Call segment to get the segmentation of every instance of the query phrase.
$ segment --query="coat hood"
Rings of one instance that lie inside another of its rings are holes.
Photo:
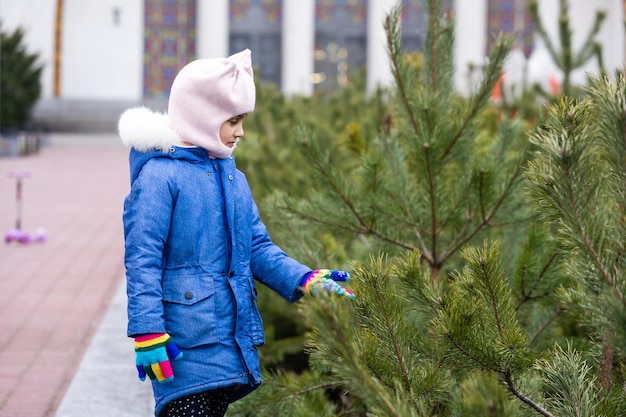
[[[158,149],[166,152],[171,146],[182,143],[177,134],[170,126],[169,117],[165,114],[153,111],[145,107],[135,107],[124,111],[120,117],[118,124],[118,132],[123,143],[127,146],[141,152],[146,152]]]
[[[162,113],[156,112],[144,107],[137,107],[126,110],[121,116],[118,125],[118,133],[123,143],[127,146],[131,148],[129,156],[130,172],[131,185],[138,176],[144,164],[149,160],[153,158],[170,158],[170,152],[171,148],[181,144],[181,141],[176,133],[170,126],[168,115]]]

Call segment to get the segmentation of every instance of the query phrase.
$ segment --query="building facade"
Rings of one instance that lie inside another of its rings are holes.
[[[195,58],[222,57],[246,48],[253,50],[253,62],[262,80],[276,84],[286,94],[312,94],[315,90],[328,91],[346,83],[350,76],[365,69],[368,91],[391,82],[383,25],[384,17],[399,0],[1,0],[0,17],[3,31],[24,27],[29,51],[38,53],[44,66],[43,79],[43,99],[126,101],[158,100],[167,97],[172,78],[184,64]],[[546,62],[545,45],[536,39],[527,7],[528,0],[447,0],[443,5],[455,18],[457,31],[455,49],[456,81],[460,90],[466,91],[473,85],[469,66],[479,67],[483,64],[493,35],[500,32],[514,33],[516,49],[532,70],[531,78],[546,79],[558,71],[553,63]],[[595,10],[606,10],[607,17],[598,38],[603,47],[605,66],[610,70],[623,69],[624,47],[624,0],[569,0],[575,49],[580,46],[591,28]],[[402,4],[402,37],[405,50],[420,50],[423,46],[426,29],[426,11],[423,0],[400,0]],[[559,0],[539,0],[540,13],[549,34],[556,40]],[[591,61],[578,72],[581,78],[586,71],[597,72],[597,65]]]

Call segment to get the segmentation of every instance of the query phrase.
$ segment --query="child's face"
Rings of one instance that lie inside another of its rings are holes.
[[[219,133],[221,142],[225,145],[231,148],[234,147],[240,137],[244,136],[243,122],[247,114],[241,114],[243,115],[236,116],[228,120],[221,125]]]

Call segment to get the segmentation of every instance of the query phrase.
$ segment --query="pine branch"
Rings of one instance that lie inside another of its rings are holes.
[[[398,247],[412,251],[415,250],[419,250],[419,248],[399,240],[393,238],[375,229],[370,228],[366,226],[362,227],[351,227],[345,223],[334,222],[322,217],[316,216],[304,211],[296,209],[294,206],[286,205],[281,208],[290,213],[315,223],[326,226],[331,230],[338,230],[360,235],[370,235]]]
[[[572,34],[569,24],[570,24],[567,0],[560,0],[560,15],[558,20],[559,36],[561,47],[562,67],[560,67],[563,72],[564,77],[563,84],[563,88],[564,92],[569,92],[569,81],[571,72],[573,69],[573,54],[571,42]]]
[[[483,360],[478,356],[474,354],[464,347],[464,345],[458,341],[449,333],[445,335],[445,336],[448,341],[463,355],[478,365],[482,368],[492,371],[492,372],[500,374],[504,372],[503,370],[493,365],[491,362]]]
[[[401,402],[395,403],[392,399],[397,394],[396,387],[384,387],[384,380],[378,378],[375,372],[364,366],[362,351],[356,348],[362,344],[354,342],[361,340],[362,334],[354,330],[358,327],[347,317],[348,310],[331,298],[319,297],[302,306],[306,309],[303,315],[313,330],[310,346],[312,362],[325,367],[334,375],[340,376],[346,380],[346,386],[350,389],[358,390],[363,400],[371,407],[382,407],[387,415],[401,417],[406,415],[402,410],[405,403]],[[357,266],[355,273],[355,280],[363,271]],[[384,293],[379,291],[374,297],[384,297]]]
[[[400,66],[401,56],[400,34],[399,27],[399,18],[401,7],[397,5],[385,19],[385,31],[387,39],[387,43],[389,50],[392,69],[392,74],[396,83],[397,89],[409,120],[415,135],[419,137],[419,131],[417,122],[411,106],[406,85],[405,85]]]
[[[431,246],[430,251],[432,258],[432,262],[431,266],[434,278],[438,276],[438,272],[441,267],[441,263],[437,255],[437,213],[435,185],[434,184],[435,179],[431,165],[429,149],[429,145],[425,142],[424,146],[426,166],[428,190],[430,207],[431,239]]]
[[[492,275],[493,271],[487,269],[487,259],[481,256],[479,260],[479,266],[482,276],[478,278],[487,285],[484,286],[487,290],[489,300],[491,304],[491,308],[500,337],[503,337],[503,327],[502,319],[500,316],[500,307],[497,302],[501,301],[495,291],[496,284],[492,282]]]
[[[529,397],[523,394],[516,386],[512,378],[512,373],[510,369],[499,368],[493,365],[492,362],[483,360],[482,358],[474,354],[465,348],[462,343],[457,342],[450,333],[446,334],[446,339],[460,352],[466,357],[471,360],[482,368],[489,370],[503,377],[503,379],[508,390],[516,397],[524,403],[528,405],[542,415],[546,417],[555,417],[550,413]]]
[[[614,339],[615,333],[613,328],[610,323],[606,323],[605,325],[602,346],[601,364],[600,383],[603,388],[609,393],[611,387],[613,376],[614,348],[615,350]]]
[[[461,254],[468,264],[456,275],[450,285],[448,299],[442,303],[442,309],[436,322],[438,331],[452,347],[453,353],[459,354],[458,363],[460,367],[470,369],[486,369],[501,377],[507,389],[520,400],[545,416],[552,415],[535,401],[521,392],[514,382],[512,377],[514,370],[526,370],[533,365],[533,355],[528,352],[526,338],[518,325],[514,306],[515,302],[508,287],[508,282],[500,265],[497,244],[489,245],[486,240],[482,249],[468,247]]]
[[[410,387],[410,380],[407,368],[400,348],[400,344],[395,329],[393,316],[389,313],[387,304],[383,290],[379,285],[379,280],[372,281],[375,298],[378,303],[379,310],[385,321],[385,325],[395,353],[397,363],[399,367],[406,387]]]
[[[529,10],[535,25],[535,30],[543,41],[548,51],[558,67],[562,68],[563,64],[557,51],[552,41],[548,35],[546,31],[542,21],[539,15],[538,6],[538,0],[532,0],[529,5]]]
[[[393,193],[391,189],[382,186],[382,193],[396,204],[386,204],[377,206],[377,210],[381,212],[384,217],[393,219],[404,224],[412,229],[418,242],[423,258],[427,260],[429,264],[433,264],[433,257],[426,245],[423,235],[421,231],[419,222],[414,218],[412,210],[415,206],[408,197],[416,194],[411,185],[404,185],[409,181],[407,178],[407,170],[402,169],[404,161],[401,159],[405,156],[399,152],[397,148],[397,142],[392,139],[385,139],[383,143],[385,154],[394,159],[389,161],[388,166],[393,170],[394,176],[402,179],[401,182],[404,186],[400,193]],[[401,211],[395,210],[396,207],[403,207]],[[392,210],[386,210],[387,206]]]
[[[388,219],[392,219],[398,222],[399,226],[403,224],[413,231],[413,233],[418,242],[418,246],[413,246],[413,248],[419,248],[423,258],[430,264],[434,263],[432,255],[427,247],[419,228],[420,225],[415,220],[411,218],[411,213],[406,211],[400,212],[400,216],[397,210],[387,210],[381,207],[382,208],[377,208],[377,212]],[[396,239],[391,240],[381,237],[381,232],[376,231],[375,227],[369,234],[387,242],[403,248],[411,250],[410,248],[405,246],[403,247],[395,243],[400,241]],[[398,204],[388,206],[392,209],[398,207],[402,207],[402,205]],[[393,202],[394,196],[390,194],[387,195]],[[410,207],[406,206],[404,207],[408,209]]]
[[[556,417],[546,410],[537,403],[517,389],[512,379],[511,373],[508,371],[503,375],[507,387],[510,392],[523,402],[545,417]]]
[[[310,161],[317,170],[320,175],[327,181],[327,183],[344,204],[356,218],[359,224],[361,224],[366,231],[370,229],[365,220],[339,184],[335,181],[335,177],[325,165],[311,152],[309,144],[306,140],[302,140],[302,145],[308,153]]]
[[[447,158],[472,121],[475,120],[480,110],[482,110],[490,95],[501,73],[503,63],[510,49],[511,42],[510,38],[506,37],[501,39],[494,47],[490,53],[489,62],[486,73],[483,76],[483,82],[476,95],[472,97],[471,106],[463,121],[454,136],[441,156],[442,161]]]
[[[430,35],[428,39],[430,62],[430,68],[431,72],[430,77],[431,92],[436,93],[438,89],[438,50],[439,16],[441,1],[439,0],[431,0],[427,2],[428,7],[427,11],[428,15],[428,31]]]
[[[597,377],[590,376],[591,367],[587,365],[582,355],[572,348],[572,344],[568,340],[566,352],[556,343],[554,347],[554,351],[549,354],[549,359],[542,359],[537,362],[535,369],[539,370],[545,391],[553,395],[546,395],[545,400],[554,411],[554,415],[575,417],[592,416],[611,416],[624,415],[623,411],[615,410],[611,412],[599,405],[603,401],[598,397],[599,391],[596,386]]]
[[[583,220],[583,215],[579,212],[576,196],[574,190],[574,182],[566,154],[567,149],[563,148],[563,156],[561,159],[567,193],[566,198],[573,215],[574,220],[582,241],[584,248],[590,256],[594,264],[598,269],[602,277],[607,284],[614,292],[624,306],[626,306],[626,299],[603,262],[601,258],[595,249]]]
[[[539,284],[542,281],[551,265],[552,266],[558,255],[555,251],[544,265],[538,275],[530,289],[527,291],[525,287],[525,276],[522,277],[521,287],[521,291],[523,296],[521,300],[517,303],[516,310],[517,310],[527,301],[535,299],[547,295],[547,293],[544,293],[538,296],[534,296],[532,295]]]
[[[515,171],[510,178],[505,188],[493,206],[482,221],[475,226],[473,230],[466,234],[458,233],[456,237],[452,239],[445,251],[442,254],[440,258],[440,262],[444,262],[461,248],[470,242],[484,227],[488,225],[491,220],[495,216],[502,205],[508,197],[516,181],[520,178],[522,170],[522,165],[518,164]]]

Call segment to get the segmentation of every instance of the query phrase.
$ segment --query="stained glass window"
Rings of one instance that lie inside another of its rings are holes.
[[[145,0],[144,15],[144,55],[143,94],[145,98],[163,98],[169,96],[171,84],[177,72],[187,63],[194,59],[196,54],[196,0]]]
[[[332,26],[338,23],[344,24],[353,29],[366,29],[367,4],[366,0],[316,0],[316,27],[321,28],[332,29]]]
[[[282,17],[282,1],[278,0],[231,0],[230,5],[230,18],[231,24],[235,24],[246,21],[248,19],[250,14],[255,14],[263,20],[263,24],[279,30]]]
[[[521,49],[527,57],[532,53],[534,27],[531,16],[528,10],[528,0],[488,0],[488,23],[487,25],[488,47],[490,47],[498,33],[512,33],[515,37],[514,48]]]

